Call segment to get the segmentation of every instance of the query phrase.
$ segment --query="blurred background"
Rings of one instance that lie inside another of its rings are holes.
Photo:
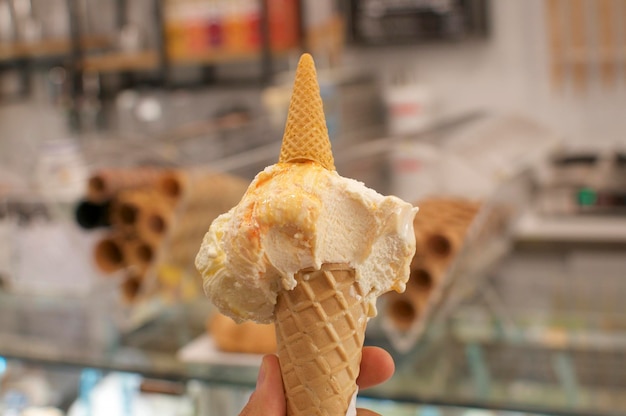
[[[365,344],[384,346],[395,357],[397,372],[387,384],[361,392],[360,404],[386,415],[626,415],[626,142],[626,0],[0,0],[0,415],[237,415],[254,387],[261,354],[276,350],[272,326],[238,325],[217,313],[206,299],[192,261],[211,220],[235,205],[256,173],[277,160],[297,59],[305,50],[314,56],[338,172],[385,194],[395,194],[421,208],[415,222],[417,248],[406,293],[381,296],[377,315],[368,325]]]

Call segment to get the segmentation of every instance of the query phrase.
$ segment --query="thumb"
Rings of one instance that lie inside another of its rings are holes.
[[[382,416],[379,414],[367,409],[357,408],[357,416]]]
[[[286,416],[286,401],[284,393],[282,379],[279,362],[277,356],[273,355],[266,355],[263,359],[259,372],[256,388],[245,407],[240,414],[240,416]]]

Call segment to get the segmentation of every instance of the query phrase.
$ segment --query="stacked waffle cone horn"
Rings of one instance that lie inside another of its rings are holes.
[[[121,293],[126,301],[135,301],[141,295],[150,295],[156,292],[166,296],[190,297],[200,290],[195,274],[187,272],[193,269],[193,259],[204,232],[215,217],[229,209],[237,203],[245,191],[247,184],[244,180],[228,175],[202,171],[136,168],[108,169],[95,172],[89,180],[89,187],[103,192],[89,191],[85,202],[89,204],[102,204],[107,207],[105,223],[110,225],[109,230],[94,248],[95,265],[106,274],[122,274]]]
[[[120,191],[132,188],[148,186],[154,183],[162,173],[162,169],[150,167],[137,167],[139,168],[125,169],[114,168],[106,169],[101,169],[90,176],[87,186],[87,199],[94,203],[102,203],[112,198]]]
[[[394,327],[400,330],[409,330],[424,316],[429,304],[442,295],[447,271],[459,252],[464,242],[468,229],[481,206],[477,202],[457,198],[435,197],[417,201],[415,205],[420,209],[414,220],[414,227],[416,239],[416,252],[411,264],[411,272],[406,291],[402,294],[394,293],[386,293],[386,315]]]
[[[279,291],[275,312],[278,354],[287,402],[287,415],[345,415],[356,390],[356,381],[359,371],[367,317],[367,306],[363,302],[364,297],[355,281],[355,271],[346,265],[336,264],[324,264],[320,270],[301,270],[296,275],[297,286],[292,290]],[[305,54],[301,59],[297,71],[279,161],[281,163],[298,163],[312,160],[330,171],[335,169],[314,64],[310,55]]]

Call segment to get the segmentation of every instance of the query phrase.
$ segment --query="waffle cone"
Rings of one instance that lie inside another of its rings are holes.
[[[87,199],[90,201],[100,203],[115,197],[118,192],[129,189],[150,186],[157,182],[162,174],[161,170],[157,168],[145,167],[143,168],[136,168],[102,169],[92,174],[89,179],[87,186]]]
[[[126,266],[126,261],[124,257],[123,243],[124,239],[122,235],[112,233],[99,241],[94,247],[93,252],[93,256],[95,263],[99,270],[107,274],[110,274],[119,270],[120,270]]]
[[[389,318],[391,325],[397,329],[402,330],[406,330],[410,328],[420,319],[425,303],[425,298],[418,293],[406,291],[408,292],[402,293],[390,292],[385,294],[386,306],[386,316]]]
[[[344,265],[323,265],[322,270],[303,270],[296,274],[297,286],[292,290],[279,292],[276,308],[276,326],[278,353],[287,401],[287,416],[314,415],[330,416],[345,415],[356,389],[356,379],[359,373],[362,349],[367,319],[367,306],[359,284],[355,280],[355,271]]]
[[[407,283],[407,292],[416,291],[427,295],[436,288],[441,285],[446,273],[448,263],[429,259],[424,260],[411,265],[411,271],[409,280]]]
[[[297,69],[279,158],[279,162],[286,163],[295,163],[305,161],[313,161],[318,163],[328,170],[335,170],[334,161],[331,148],[316,71],[312,57],[308,54],[302,54]]]

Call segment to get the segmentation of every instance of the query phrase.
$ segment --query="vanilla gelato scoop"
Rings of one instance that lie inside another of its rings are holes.
[[[282,289],[290,290],[296,286],[295,273],[307,268],[319,269],[324,263],[342,263],[355,270],[357,283],[361,285],[369,303],[369,317],[376,315],[375,302],[377,297],[388,290],[404,291],[409,275],[410,262],[415,249],[413,219],[417,209],[396,197],[382,195],[355,180],[346,178],[313,162],[279,163],[267,168],[256,176],[239,204],[215,220],[205,236],[196,259],[196,266],[202,275],[206,294],[222,313],[238,321],[251,320],[261,323],[273,322],[277,293]]]

